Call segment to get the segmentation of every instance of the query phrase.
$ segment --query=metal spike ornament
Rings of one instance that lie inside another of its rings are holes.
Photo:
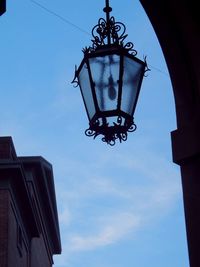
[[[83,49],[84,57],[79,67],[75,69],[75,76],[72,83],[80,87],[81,92],[89,121],[89,127],[85,132],[86,135],[95,137],[102,135],[102,141],[112,146],[115,145],[117,139],[121,142],[127,140],[127,134],[136,130],[136,126],[134,122],[133,117],[137,102],[142,82],[145,72],[149,70],[146,62],[146,58],[142,61],[136,57],[137,53],[132,42],[123,43],[127,36],[126,32],[126,28],[124,24],[120,22],[116,22],[114,17],[109,15],[112,9],[109,5],[109,0],[105,0],[106,5],[103,10],[106,14],[106,19],[100,18],[97,25],[92,29],[92,45]]]

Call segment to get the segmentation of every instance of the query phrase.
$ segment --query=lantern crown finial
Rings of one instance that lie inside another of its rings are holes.
[[[102,48],[113,46],[118,46],[123,48],[135,56],[137,55],[137,51],[133,48],[134,46],[132,42],[130,42],[124,43],[124,41],[128,35],[127,33],[126,35],[126,29],[125,25],[121,22],[115,21],[115,18],[112,16],[110,16],[112,9],[109,4],[109,0],[106,0],[106,5],[103,10],[106,14],[106,19],[102,18],[98,19],[98,24],[93,27],[92,31],[92,35],[93,39],[90,41],[92,41],[92,45],[83,49],[83,53],[88,53],[93,52]]]

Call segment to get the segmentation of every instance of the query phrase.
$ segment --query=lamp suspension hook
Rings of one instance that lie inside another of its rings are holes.
[[[111,43],[111,34],[110,19],[110,13],[112,10],[112,9],[109,4],[109,0],[106,0],[105,3],[106,5],[104,9],[103,10],[106,14],[107,33],[107,37],[108,45],[112,44]]]

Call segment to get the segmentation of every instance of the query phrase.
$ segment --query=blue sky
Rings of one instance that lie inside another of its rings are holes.
[[[85,136],[84,131],[89,126],[79,90],[71,85],[74,74],[74,66],[79,64],[82,58],[82,48],[91,44],[90,30],[104,14],[102,10],[104,6],[104,0],[71,1],[61,0],[36,0],[40,5],[66,19],[64,20],[46,11],[30,0],[7,0],[7,13],[0,18],[1,47],[0,77],[1,81],[0,100],[0,132],[1,136],[12,136],[18,155],[28,156],[41,155],[53,164],[62,243],[62,255],[54,257],[55,267],[116,267],[121,266],[158,267],[189,266],[186,240],[182,198],[181,180],[178,166],[172,163],[170,133],[176,126],[174,102],[171,84],[167,69],[158,41],[147,17],[138,0],[110,1],[116,20],[126,23],[128,36],[126,41],[132,41],[141,59],[146,55],[151,72],[144,80],[135,114],[135,121],[138,128],[136,132],[129,134],[127,142],[111,147],[101,142],[100,138],[94,140]],[[79,29],[69,23],[75,24]]]

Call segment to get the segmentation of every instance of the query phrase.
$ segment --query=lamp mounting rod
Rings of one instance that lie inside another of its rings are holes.
[[[105,7],[103,10],[106,14],[106,20],[108,33],[107,34],[108,45],[112,44],[111,43],[110,28],[110,13],[112,10],[112,9],[109,4],[109,0],[106,0],[105,3],[106,6]]]
[[[112,10],[112,9],[109,4],[109,0],[106,0],[105,3],[106,7],[105,5],[105,8],[102,10],[109,15],[109,14]]]

